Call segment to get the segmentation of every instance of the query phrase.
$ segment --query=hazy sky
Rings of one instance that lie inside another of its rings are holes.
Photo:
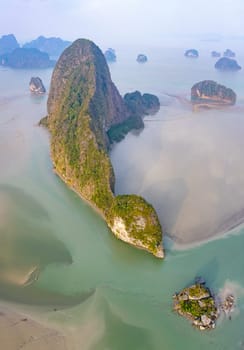
[[[72,40],[80,37],[84,37],[94,40],[99,43],[111,44],[119,42],[124,43],[149,43],[158,44],[166,35],[217,33],[224,35],[244,35],[244,29],[243,21],[244,15],[244,0],[208,0],[202,1],[190,0],[66,0],[0,0],[0,36],[9,33],[14,33],[18,41],[23,42],[37,37],[42,34],[46,36],[60,36],[65,39]]]

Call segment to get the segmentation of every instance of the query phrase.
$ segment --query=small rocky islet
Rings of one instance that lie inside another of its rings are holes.
[[[211,54],[212,57],[221,57],[221,53],[217,51],[212,51]]]
[[[41,52],[45,52],[51,57],[59,57],[66,47],[67,48],[70,44],[71,46],[72,42],[64,40],[58,37],[46,37],[41,35],[37,38],[31,41],[24,44],[22,48],[34,48],[40,50]]]
[[[42,81],[40,77],[31,77],[30,83],[29,84],[29,88],[31,92],[31,93],[39,95],[39,94],[43,94],[47,91],[46,90]]]
[[[236,56],[235,52],[230,49],[226,49],[223,54],[224,57],[227,57],[232,58]]]
[[[136,61],[139,63],[146,63],[148,60],[147,56],[144,54],[138,54]]]
[[[220,304],[220,310],[224,312],[226,316],[228,316],[229,319],[231,319],[231,312],[233,312],[235,307],[235,299],[234,295],[230,294],[228,294]]]
[[[235,92],[231,89],[224,86],[212,80],[205,80],[197,83],[192,86],[191,91],[191,101],[194,110],[201,108],[222,108],[228,106],[234,105],[236,101],[236,96]]]
[[[0,55],[6,54],[10,53],[16,49],[19,48],[19,44],[16,39],[14,35],[12,34],[6,34],[8,35],[3,35],[0,39]]]
[[[214,297],[209,288],[205,286],[205,281],[202,279],[196,280],[195,284],[189,286],[180,291],[181,292],[173,294],[173,310],[177,312],[179,315],[184,317],[190,320],[193,326],[202,331],[205,330],[210,330],[215,328],[217,320],[223,311],[226,316],[227,314],[230,320],[231,318],[231,313],[234,309],[235,299],[233,295],[229,293],[222,301]]]
[[[233,106],[236,102],[237,97],[235,92],[231,89],[212,80],[204,80],[194,84],[191,89],[190,95],[192,100],[189,100],[188,98],[176,95],[172,95],[168,94],[168,96],[173,97],[179,100],[183,104],[192,107],[193,111],[197,111],[200,109],[221,109]]]
[[[40,50],[33,48],[16,48],[11,52],[0,55],[0,65],[16,69],[28,69],[41,68],[41,69],[53,67],[55,65],[55,61],[50,59],[49,55],[45,52],[41,52]]]
[[[104,55],[108,63],[116,62],[117,59],[115,50],[112,48],[108,48],[104,53]]]

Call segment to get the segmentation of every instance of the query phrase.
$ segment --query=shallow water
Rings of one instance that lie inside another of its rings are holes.
[[[51,71],[22,71],[0,70],[0,91],[2,97],[0,107],[0,161],[2,165],[0,175],[0,294],[2,299],[18,302],[15,308],[25,309],[36,318],[54,325],[65,332],[74,349],[89,349],[93,350],[118,349],[238,349],[243,348],[244,262],[242,253],[244,240],[243,229],[238,228],[216,240],[187,248],[178,249],[170,239],[165,239],[166,257],[164,261],[159,261],[145,252],[134,249],[113,237],[103,220],[53,173],[49,153],[49,137],[46,131],[36,126],[40,118],[46,114],[46,97],[36,98],[29,95],[28,83],[32,75],[39,75],[48,88]],[[224,230],[241,216],[243,205],[243,173],[242,169],[243,125],[241,108],[244,95],[243,72],[221,75],[212,69],[212,59],[208,58],[207,51],[198,61],[187,61],[181,55],[181,50],[152,50],[149,61],[146,65],[139,65],[134,61],[134,52],[121,52],[121,58],[111,69],[113,79],[122,93],[134,89],[157,93],[164,105],[156,116],[146,118],[144,131],[129,134],[124,141],[114,147],[111,155],[116,174],[116,193],[138,193],[144,195],[157,209],[165,232],[178,237],[178,241],[191,242]],[[214,332],[201,333],[195,330],[184,320],[171,311],[172,294],[192,282],[197,275],[203,276],[216,294],[223,288],[233,291],[237,298],[237,307],[231,321],[223,318]],[[238,108],[194,114],[187,108],[164,96],[163,92],[187,94],[192,84],[203,78],[212,78],[233,88],[238,94]],[[34,268],[38,268],[38,279],[32,284],[24,285]]]

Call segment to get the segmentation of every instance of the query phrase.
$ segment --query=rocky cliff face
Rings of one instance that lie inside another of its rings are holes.
[[[219,84],[214,81],[210,80],[207,80],[196,83],[192,88],[191,91],[191,101],[195,107],[215,108],[222,107],[230,105],[234,105],[236,101],[236,96],[235,92],[231,89]]]
[[[111,127],[124,122],[130,117],[130,113],[125,103],[111,79],[108,67],[104,56],[98,47],[89,40],[79,39],[66,49],[58,61],[53,73],[48,101],[48,116],[42,120],[42,124],[46,125],[51,133],[51,153],[56,172],[74,189],[84,198],[99,209],[111,229],[117,237],[129,243],[151,252],[158,257],[164,257],[161,245],[162,237],[161,227],[154,209],[142,198],[138,196],[121,196],[115,197],[113,193],[114,185],[114,175],[108,152],[108,143],[107,132]],[[123,226],[123,230],[119,229]]]
[[[187,51],[186,49],[184,56],[186,57],[195,58],[199,57],[199,52],[195,49],[188,49]]]

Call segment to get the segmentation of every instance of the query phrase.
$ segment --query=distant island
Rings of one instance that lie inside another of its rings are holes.
[[[136,59],[138,63],[144,63],[148,61],[148,59],[146,55],[144,54],[138,54],[137,59]]]
[[[43,52],[47,52],[50,57],[59,57],[60,55],[71,43],[70,41],[66,41],[58,37],[51,37],[47,38],[43,36],[39,36],[38,38],[29,42],[24,44],[22,48],[35,48]]]
[[[197,277],[195,283],[181,290],[180,292],[173,295],[173,310],[177,312],[179,315],[184,317],[190,320],[193,326],[202,331],[205,330],[210,330],[215,328],[217,320],[222,312],[226,316],[230,319],[235,306],[235,297],[231,294],[227,294],[221,298],[219,296],[215,297],[208,287],[206,287],[205,282],[201,277]]]
[[[236,96],[235,92],[231,89],[217,83],[217,82],[210,80],[204,80],[193,85],[191,89],[191,101],[195,109],[201,108],[218,108],[226,106],[234,105],[236,101]]]
[[[46,68],[53,67],[55,63],[55,61],[51,60],[50,59],[48,54],[40,51],[36,49],[30,49],[18,48],[8,54],[4,54],[0,56],[0,65],[9,67],[14,68],[22,69],[37,68]]]
[[[185,317],[191,321],[193,326],[194,326],[201,330],[211,329],[215,328],[217,319],[219,315],[217,306],[214,298],[209,289],[202,283],[197,283],[185,288],[181,291],[173,296],[173,309],[180,315]]]
[[[226,57],[221,57],[215,64],[215,68],[222,71],[236,71],[241,69],[241,65],[240,67],[236,60]]]
[[[104,53],[105,59],[106,57],[107,62],[116,62],[117,57],[116,56],[115,50],[111,48],[108,48]]]
[[[235,52],[231,51],[233,50],[227,49],[226,49],[223,54],[223,56],[231,58],[235,57]]]
[[[116,237],[132,245],[149,252],[159,258],[163,258],[162,239],[162,231],[160,223],[154,208],[140,196],[134,195],[114,195],[114,188],[115,178],[111,162],[109,158],[109,143],[108,131],[113,127],[120,126],[143,113],[149,112],[157,99],[154,95],[142,95],[138,92],[129,95],[124,100],[120,95],[117,89],[111,80],[109,69],[104,56],[99,48],[91,41],[84,39],[79,39],[64,51],[57,63],[53,72],[48,100],[48,115],[40,121],[40,124],[46,126],[51,134],[51,155],[56,173],[72,188],[99,211]]]
[[[185,57],[194,58],[198,58],[199,56],[199,52],[195,49],[189,49],[185,51],[184,55]]]
[[[58,58],[65,48],[66,48],[72,43],[68,41],[65,41],[60,38],[53,37],[47,38],[43,36],[40,36],[36,39],[30,42],[25,44],[21,47],[13,34],[9,34],[7,35],[3,35],[0,39],[0,65],[7,66],[14,68],[46,68],[54,66],[55,61],[50,59],[50,56],[54,58]]]
[[[212,51],[211,54],[212,57],[221,57],[221,53],[216,51]]]
[[[37,94],[43,94],[47,91],[46,90],[41,79],[38,77],[32,77],[29,84],[29,88],[32,93]]]
[[[13,34],[9,34],[7,35],[3,35],[0,39],[0,55],[11,53],[14,50],[18,48],[19,48],[19,44],[16,39],[14,35]]]

